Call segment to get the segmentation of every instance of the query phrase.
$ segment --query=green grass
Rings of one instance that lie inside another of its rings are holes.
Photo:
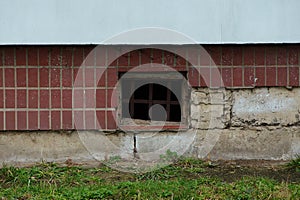
[[[298,172],[300,172],[300,155],[297,155],[295,159],[292,160],[287,164],[288,168],[294,169]]]
[[[62,167],[52,163],[44,163],[28,168],[5,167],[0,170],[0,199],[87,199],[300,199],[300,187],[299,183],[278,182],[271,179],[260,177],[244,177],[238,180],[231,182],[226,182],[220,179],[206,176],[202,176],[202,173],[209,169],[210,165],[201,161],[192,159],[184,159],[174,164],[143,174],[133,174],[115,171],[103,165],[97,168],[69,167]]]

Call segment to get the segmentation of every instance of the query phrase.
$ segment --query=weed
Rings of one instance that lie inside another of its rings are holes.
[[[298,172],[300,172],[300,155],[297,155],[296,158],[291,160],[287,165],[288,168],[293,169],[294,169]]]

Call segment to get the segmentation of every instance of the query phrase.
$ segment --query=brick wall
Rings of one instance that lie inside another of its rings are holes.
[[[238,88],[271,87],[298,87],[300,83],[299,75],[300,45],[272,45],[205,45],[204,47],[212,59],[208,59],[201,50],[195,50],[195,46],[175,46],[175,51],[183,52],[193,63],[188,62],[182,57],[164,50],[144,48],[126,53],[112,62],[108,61],[116,54],[127,48],[123,46],[103,46],[92,51],[95,46],[88,45],[84,46],[0,46],[0,130],[44,130],[97,129],[101,127],[107,130],[113,130],[117,128],[114,118],[117,98],[112,99],[112,93],[118,80],[118,72],[125,72],[139,64],[154,63],[166,64],[180,71],[187,71],[190,84],[194,87],[215,87]],[[90,52],[93,52],[89,59],[85,59]],[[82,80],[78,85],[73,81]],[[103,73],[102,77],[98,78],[98,73]],[[221,77],[215,75],[220,71]],[[72,93],[76,94],[75,102]],[[76,119],[76,128],[74,122]]]

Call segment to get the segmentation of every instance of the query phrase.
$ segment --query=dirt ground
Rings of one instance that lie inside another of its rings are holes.
[[[208,177],[217,178],[223,181],[228,182],[233,182],[240,179],[244,177],[260,177],[273,179],[280,182],[293,183],[300,183],[300,172],[298,172],[294,169],[291,169],[286,166],[287,161],[280,161],[258,160],[235,160],[233,161],[203,161],[206,163],[202,167],[204,170],[198,173],[194,173],[191,178],[204,177]],[[58,163],[59,166],[78,166],[90,168],[95,167],[95,168],[106,165],[109,167],[114,166],[110,165],[104,164],[98,161],[86,162],[79,163],[68,160],[62,163]],[[129,178],[133,174],[126,172],[117,170],[113,167],[115,169],[111,176],[112,179],[120,178],[121,179],[125,178],[125,179]],[[23,167],[28,167],[36,165],[32,163],[22,164],[19,163],[14,166]],[[116,165],[123,165],[119,163],[113,164]],[[188,177],[192,174],[187,174]]]

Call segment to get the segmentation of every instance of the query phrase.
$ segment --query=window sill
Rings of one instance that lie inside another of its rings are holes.
[[[158,122],[160,121],[152,122],[147,120],[143,120],[131,119],[133,120],[127,119],[122,119],[119,125],[119,128],[123,130],[130,131],[175,131],[183,131],[188,130],[188,126],[186,124],[179,122]]]

